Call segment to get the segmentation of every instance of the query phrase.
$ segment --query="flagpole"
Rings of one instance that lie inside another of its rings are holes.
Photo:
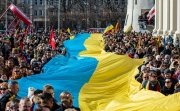
[[[16,19],[16,16],[13,21],[12,21],[8,27],[8,29],[9,29]]]
[[[5,15],[8,10],[9,10],[9,6],[8,9],[7,7],[5,11],[0,17],[0,21],[1,19],[4,15],[4,13]]]
[[[134,13],[134,0],[133,0],[132,13],[132,20],[131,23],[132,21],[131,25],[133,29],[133,25]]]
[[[6,32],[7,30],[7,25],[8,23],[7,18],[7,14],[6,12],[5,19],[6,19],[5,24]],[[6,1],[6,10],[7,8],[7,0]]]
[[[47,21],[46,23],[47,19],[47,11],[46,13],[47,9],[47,1],[45,0],[45,30],[44,30],[46,34],[47,30]]]
[[[60,30],[60,10],[61,0],[59,0],[58,7],[58,34]]]

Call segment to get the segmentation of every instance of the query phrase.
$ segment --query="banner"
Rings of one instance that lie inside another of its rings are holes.
[[[72,40],[65,41],[64,43],[67,53],[65,56],[61,55],[58,55],[55,57],[44,66],[42,73],[30,76],[25,77],[19,80],[19,96],[23,97],[27,95],[28,87],[33,87],[37,89],[42,89],[44,85],[49,84],[53,86],[55,90],[55,97],[59,102],[59,94],[63,91],[67,91],[71,93],[73,97],[73,102],[74,106],[80,107],[82,111],[180,111],[180,105],[179,103],[180,99],[180,93],[174,94],[169,96],[165,96],[158,92],[147,90],[140,90],[141,84],[135,80],[135,76],[138,72],[138,66],[142,64],[144,60],[142,59],[134,59],[130,58],[126,55],[119,55],[112,53],[104,51],[104,42],[102,34],[93,34],[85,33],[83,34],[79,34]]]
[[[13,13],[14,14],[27,25],[33,24],[32,23],[32,22],[20,9],[13,4],[12,3],[9,7],[9,8]]]
[[[55,36],[55,32],[52,30],[51,29],[50,36],[49,43],[51,46],[54,51],[56,48]]]

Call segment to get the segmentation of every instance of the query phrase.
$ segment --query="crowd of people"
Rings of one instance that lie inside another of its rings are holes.
[[[49,34],[43,34],[33,33],[29,35],[24,35],[26,34],[20,31],[19,30],[18,35],[16,31],[12,32],[9,32],[2,34],[0,34],[0,111],[56,111],[79,111],[80,109],[73,106],[73,102],[71,93],[67,92],[61,92],[60,96],[61,102],[61,104],[57,104],[57,102],[54,98],[54,90],[53,86],[50,85],[46,85],[43,90],[37,89],[33,91],[32,95],[24,98],[22,98],[18,97],[17,92],[18,94],[19,87],[18,82],[15,80],[18,79],[35,74],[38,74],[43,71],[42,68],[45,64],[53,58],[56,54],[60,54],[64,55],[66,52],[62,42],[69,39],[69,34],[63,30],[59,35],[56,31],[55,37],[56,43],[56,49],[52,49],[50,44],[49,43]],[[10,80],[11,82],[8,81]]]
[[[61,92],[59,97],[61,102],[60,104],[57,104],[57,102],[54,97],[54,87],[48,84],[43,87],[43,90],[38,90],[40,89],[33,90],[35,89],[31,87],[30,86],[29,91],[34,93],[29,93],[27,97],[21,98],[17,95],[19,88],[18,82],[16,81],[12,81],[8,83],[3,83],[1,84],[0,93],[1,98],[0,99],[0,110],[3,111],[80,111],[80,109],[76,107],[73,106],[73,99],[71,93],[67,92],[68,91]]]
[[[42,71],[42,67],[49,61],[57,54],[65,55],[66,51],[63,45],[63,41],[70,39],[70,35],[68,32],[64,31],[55,34],[56,49],[53,51],[49,43],[49,35],[43,34],[33,33],[25,36],[24,33],[20,32],[18,34],[14,31],[15,32],[8,32],[5,34],[0,34],[0,99],[0,107],[2,111],[15,111],[19,109],[19,111],[23,111],[25,108],[28,111],[50,111],[79,111],[80,109],[73,106],[72,95],[68,92],[62,92],[60,95],[61,104],[57,104],[57,102],[54,98],[54,90],[53,86],[49,85],[44,86],[42,90],[36,89],[30,97],[23,98],[19,98],[17,94],[19,89],[18,84],[15,80],[24,77],[39,73]],[[164,40],[162,37],[153,37],[151,33],[138,33],[134,32],[126,34],[121,32],[116,33],[110,33],[103,35],[105,43],[105,51],[115,53],[121,55],[127,55],[132,58],[147,58],[144,62],[139,68],[139,74],[136,75],[136,80],[142,84],[142,88],[155,91],[158,91],[165,95],[173,94],[180,91],[180,48],[179,44],[173,44],[173,37],[169,35],[166,35]],[[9,79],[12,81],[8,83]]]
[[[148,35],[147,33],[141,34],[143,33],[138,33],[132,32],[134,33],[126,34],[122,33],[114,34],[110,34],[105,36],[105,50],[108,52],[113,52],[117,54],[123,55],[125,54],[132,58],[146,58],[146,59],[143,64],[139,67],[139,72],[141,72],[135,76],[136,80],[142,84],[142,88],[155,91],[158,91],[165,95],[167,95],[175,93],[180,92],[180,44],[178,44],[174,41],[172,36],[167,34],[163,37],[157,36],[159,37],[154,37],[149,33]]]

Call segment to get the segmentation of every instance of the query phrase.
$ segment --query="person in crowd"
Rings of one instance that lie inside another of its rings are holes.
[[[12,71],[15,65],[14,64],[14,60],[11,58],[7,60],[5,65],[4,72],[8,79],[10,79],[8,78],[12,76]]]
[[[44,107],[50,109],[48,110],[53,111],[57,110],[57,107],[54,107],[54,101],[52,95],[49,93],[42,93],[42,95],[40,95],[41,101],[42,99],[40,106],[40,107]]]
[[[19,66],[15,66],[12,71],[12,77],[11,75],[10,79],[13,80],[19,79],[24,76],[21,74]]]
[[[175,86],[175,84],[179,83],[177,82],[179,81],[171,76],[173,75],[171,71],[172,70],[166,69],[164,72],[164,79],[171,79],[172,81],[172,85]]]
[[[142,74],[138,75],[140,76],[136,78],[137,81],[141,83],[144,81],[147,81],[149,78],[149,74],[147,70],[145,71],[143,71]]]
[[[10,100],[6,105],[6,111],[18,111],[19,109],[19,102],[21,102],[17,99],[12,99],[14,100]]]
[[[165,79],[165,85],[162,87],[161,92],[162,93],[167,96],[167,95],[175,93],[174,92],[174,86],[171,79]]]
[[[8,83],[6,82],[2,82],[0,85],[0,97],[1,99],[4,95],[5,93],[6,95],[6,91],[8,90]]]
[[[161,87],[159,81],[157,79],[157,72],[154,70],[150,70],[149,75],[149,79],[145,81],[143,81],[142,86],[142,88],[146,89],[160,92],[161,91]]]
[[[42,100],[41,99],[39,96],[42,95],[43,91],[39,89],[37,89],[33,92],[35,93],[32,95],[30,99],[32,104],[32,110],[34,111],[39,108]]]
[[[19,104],[19,111],[31,111],[32,106],[31,102],[29,98],[25,97],[26,98],[21,98]]]
[[[6,106],[6,104],[8,101],[13,99],[16,98],[18,99],[19,98],[17,94],[19,90],[19,86],[17,81],[12,81],[8,83],[8,89],[5,94],[1,97],[0,101],[0,105],[1,111],[4,111]]]
[[[7,76],[4,74],[2,74],[0,79],[4,82],[7,82],[8,80]]]
[[[173,78],[178,79],[178,76],[180,76],[180,62],[178,63],[177,64],[177,68],[174,69],[176,69],[174,74],[173,77]]]
[[[163,51],[164,54],[167,55],[165,54],[171,55],[171,50],[169,45],[166,45],[164,50]]]
[[[59,106],[56,101],[54,97],[54,90],[53,86],[52,86],[48,84],[46,85],[45,85],[43,89],[43,93],[47,93],[51,94],[51,95],[53,98],[53,108],[51,109],[57,109]]]
[[[65,91],[61,93],[60,96],[61,103],[60,106],[56,111],[64,111],[69,109],[70,110],[71,109],[76,111],[80,111],[80,108],[78,108],[74,106],[73,105],[73,101],[71,93],[70,93],[66,91]]]
[[[43,93],[48,93],[52,95],[53,98],[54,96],[54,90],[53,86],[49,85],[51,84],[46,84],[43,88]]]
[[[179,81],[175,86],[174,94],[175,93],[176,93],[180,92],[180,77],[179,75],[178,80]]]

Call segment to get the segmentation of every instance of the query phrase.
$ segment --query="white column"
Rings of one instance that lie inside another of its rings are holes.
[[[159,23],[158,27],[159,25],[157,32],[157,34],[161,34],[162,36],[163,32],[163,1],[165,0],[159,0],[159,15],[158,13],[159,19]]]
[[[177,0],[170,0],[170,29],[169,34],[172,34],[170,35],[174,34],[177,28]]]
[[[177,29],[174,36],[174,42],[175,44],[179,44],[179,48],[180,46],[180,0],[177,0]],[[179,40],[179,43],[177,43],[177,40]]]
[[[167,34],[165,33],[169,32],[170,28],[170,0],[163,0],[163,34]],[[171,0],[171,1],[172,1],[173,0]]]
[[[156,12],[155,17],[155,26],[153,32],[155,34],[157,34],[157,30],[159,29],[159,0],[155,0],[155,14]]]

